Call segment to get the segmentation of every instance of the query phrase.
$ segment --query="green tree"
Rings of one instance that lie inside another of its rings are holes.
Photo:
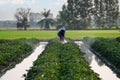
[[[118,28],[117,23],[118,18],[119,14],[119,4],[118,0],[105,0],[106,8],[106,19],[107,25],[109,28],[110,30],[113,26],[117,26],[115,27]]]
[[[16,10],[15,17],[16,18],[18,22],[17,23],[17,27],[21,27],[22,28],[23,26],[24,30],[27,30],[27,27],[29,27],[28,22],[28,17],[30,13],[30,9],[28,8],[19,8]]]
[[[90,16],[91,12],[90,10],[92,9],[92,0],[70,0],[66,1],[68,2],[68,12],[70,15],[71,24],[75,24],[73,25],[79,27],[81,24],[82,28],[82,29],[86,29],[88,25],[88,22],[86,21],[90,20]]]
[[[49,17],[51,14],[49,9],[47,12],[45,8],[43,13],[42,11],[42,15],[44,16],[44,19],[41,20],[37,23],[40,24],[41,28],[48,29],[50,29],[50,26],[54,24],[55,22],[56,21]]]
[[[62,11],[59,11],[59,16],[58,14],[57,19],[58,29],[61,25],[62,24],[63,24],[67,27],[65,28],[70,28],[68,27],[69,21],[69,15],[67,10],[67,6],[64,4],[62,8]]]
[[[93,21],[95,22],[97,27],[100,28],[113,28],[111,27],[116,26],[116,28],[118,28],[117,23],[118,18],[119,14],[119,5],[118,0],[67,0],[67,4],[68,2],[67,6],[63,6],[63,8],[61,12],[60,10],[60,15],[61,19],[65,19],[63,21],[67,23],[69,27],[69,28],[74,29],[87,29],[88,27],[89,25],[90,27],[91,21],[95,20]]]
[[[96,23],[97,27],[102,28],[100,27],[104,28],[105,24],[105,19],[106,15],[105,17],[106,9],[105,11],[106,8],[105,7],[104,0],[94,0],[94,4],[95,8],[94,6],[95,11],[93,12],[94,16],[94,19]]]
[[[119,7],[118,3],[119,5],[118,0],[94,0],[95,12],[94,10],[95,19],[97,26],[100,27],[104,28],[105,27],[110,29],[114,26],[116,26],[118,29],[117,24],[117,23],[119,12]]]
[[[69,16],[69,27],[72,29],[79,29],[80,20],[77,7],[78,5],[79,0],[68,0],[67,3],[68,3],[67,7]]]
[[[82,25],[84,30],[85,29],[88,27],[88,20],[90,20],[90,16],[92,7],[93,6],[92,1],[93,0],[78,0],[79,2],[77,4],[77,8],[78,12],[77,10],[78,16],[80,16]]]

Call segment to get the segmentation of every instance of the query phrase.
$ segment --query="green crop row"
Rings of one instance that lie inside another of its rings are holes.
[[[119,78],[120,76],[120,48],[119,37],[115,39],[108,39],[102,38],[90,39],[96,42],[93,42],[93,44],[91,46],[94,52],[97,53],[98,57],[100,57],[103,62],[104,60],[105,64],[106,64],[116,73]]]
[[[98,78],[98,74],[94,73],[90,68],[88,63],[87,63],[83,57],[83,55],[80,50],[78,46],[74,43],[72,41],[68,40],[68,43],[64,44],[60,44],[58,40],[59,39],[54,39],[48,42],[50,43],[46,46],[46,48],[34,63],[34,66],[29,70],[25,80],[101,80]]]
[[[94,43],[93,43],[91,47],[100,54],[104,57],[110,62],[115,65],[119,70],[120,66],[120,43],[115,40],[111,40],[102,38],[97,38],[99,39],[96,39]]]
[[[118,37],[117,36],[116,41],[120,42],[120,37]]]
[[[11,64],[15,64],[14,65],[19,62],[26,56],[32,52],[33,48],[34,45],[38,43],[39,40],[35,39],[18,39],[14,40],[0,40],[0,72],[5,68],[11,65]]]

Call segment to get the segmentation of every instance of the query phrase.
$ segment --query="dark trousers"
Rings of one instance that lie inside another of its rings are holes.
[[[65,40],[64,39],[65,32],[66,31],[62,30],[58,33],[58,37],[59,36],[61,41]]]

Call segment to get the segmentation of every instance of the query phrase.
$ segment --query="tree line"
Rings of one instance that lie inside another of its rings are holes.
[[[19,8],[16,10],[15,17],[17,21],[17,25],[16,23],[17,27],[17,29],[21,30],[22,29],[27,30],[28,27],[30,27],[29,20],[29,16],[31,12],[29,11],[32,9],[28,8]],[[50,10],[47,11],[45,8],[43,12],[40,12],[43,14],[41,15],[45,17],[41,20],[36,23],[39,24],[42,30],[43,29],[50,29],[50,25],[51,26],[55,24],[55,20],[51,18],[49,18],[49,17],[51,13],[50,14]]]
[[[119,27],[117,23],[119,16],[119,4],[118,0],[67,0],[67,5],[64,4],[61,11],[59,11],[59,14],[56,19],[49,18],[50,12],[50,10],[47,11],[45,8],[42,14],[44,17],[45,18],[39,21],[38,22],[39,25],[40,23],[41,29],[50,29],[50,26],[55,24],[58,26],[55,28],[59,28],[61,24],[63,24],[65,25],[67,29],[87,29],[93,27],[92,25],[91,27],[91,23],[94,23],[94,27],[100,29],[112,29],[114,26],[117,30]],[[15,17],[17,20],[17,28],[19,29],[24,28],[24,30],[27,30],[27,27],[31,26],[28,23],[28,17],[30,13],[30,9],[28,7],[27,9],[23,8],[18,8],[16,11]]]
[[[95,24],[94,26],[97,28],[102,29],[111,29],[112,27],[116,27],[117,29],[119,28],[117,24],[117,23],[119,16],[119,4],[118,0],[67,0],[68,5],[63,5],[62,9],[63,10],[58,13],[60,13],[59,16],[59,20],[64,21],[68,29],[88,29],[88,27],[90,27],[92,22],[96,23]]]

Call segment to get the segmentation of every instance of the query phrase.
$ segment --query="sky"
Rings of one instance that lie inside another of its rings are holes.
[[[51,14],[52,12],[55,18],[58,13],[58,10],[59,12],[62,8],[62,5],[67,3],[67,0],[0,0],[0,20],[15,20],[14,14],[15,14],[17,8],[31,8],[31,12],[33,12],[38,13],[39,11],[39,13],[43,11],[45,10],[43,9],[49,10],[50,8],[51,12]]]
[[[48,11],[50,8],[51,12],[52,13],[53,13],[54,17],[56,17],[58,13],[58,10],[59,12],[62,8],[62,5],[65,4],[67,4],[67,0],[0,0],[0,20],[15,20],[14,14],[15,14],[17,8],[31,8],[31,12],[33,12],[38,13],[39,11],[39,13],[43,11],[44,11],[45,7]],[[119,5],[120,5],[120,1],[118,0],[119,1]]]

